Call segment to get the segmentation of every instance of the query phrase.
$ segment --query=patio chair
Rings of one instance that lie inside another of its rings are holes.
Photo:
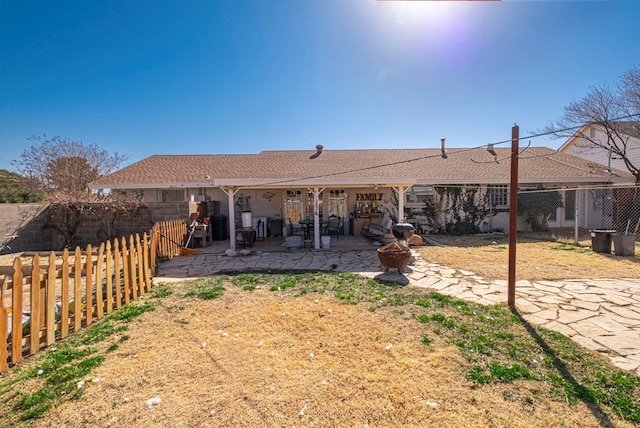
[[[304,228],[302,224],[296,222],[296,223],[289,221],[288,226],[288,233],[290,236],[297,235],[304,235]]]
[[[336,236],[336,239],[339,239],[339,235],[343,233],[342,228],[342,219],[338,217],[330,217],[327,224],[326,231],[327,235],[331,236],[332,234]]]

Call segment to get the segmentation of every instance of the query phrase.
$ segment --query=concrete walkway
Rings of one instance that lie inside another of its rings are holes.
[[[318,250],[288,249],[272,244],[256,243],[249,255],[227,256],[223,253],[228,247],[228,241],[221,241],[202,249],[202,254],[178,257],[160,264],[156,283],[199,277],[221,272],[284,270],[338,271],[355,273],[368,277],[432,290],[467,301],[483,304],[507,303],[507,280],[487,281],[470,271],[454,269],[425,261],[415,250],[412,260],[401,276],[396,270],[385,272],[381,266],[374,247],[359,237],[346,237],[331,243],[331,248]],[[616,366],[640,374],[640,279],[599,279],[593,280],[535,281],[519,281],[516,286],[516,307],[528,322],[565,334],[585,347],[607,355]]]

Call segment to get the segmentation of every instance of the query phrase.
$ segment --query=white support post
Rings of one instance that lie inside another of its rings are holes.
[[[397,223],[399,223],[405,220],[404,215],[404,203],[405,195],[406,191],[411,187],[399,186],[395,187],[391,188],[397,193],[398,197],[398,214]]]
[[[320,189],[320,188],[316,187],[308,190],[313,193],[314,203],[314,249],[320,249],[320,232],[319,209],[319,196],[325,188]]]
[[[229,225],[230,239],[230,249],[234,251],[236,250],[236,240],[235,217],[235,211],[234,198],[239,189],[222,187],[221,190],[227,194],[228,198]]]

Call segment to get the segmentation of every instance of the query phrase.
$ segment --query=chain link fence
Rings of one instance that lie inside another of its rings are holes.
[[[614,187],[599,187],[579,187],[548,190],[528,189],[521,189],[518,194],[519,230],[535,232],[548,232],[553,238],[566,242],[583,245],[588,245],[594,236],[594,232],[604,232],[621,235],[635,235],[640,225],[640,186]]]
[[[550,189],[538,188],[520,188],[518,192],[518,233],[545,240],[555,240],[575,245],[590,246],[595,233],[604,233],[620,235],[636,235],[640,228],[640,186],[598,186],[566,187]],[[405,210],[408,221],[418,225],[421,232],[432,234],[448,234],[459,235],[481,233],[505,233],[509,231],[510,206],[510,193],[507,185],[493,186],[466,185],[462,186],[434,186],[433,192]]]

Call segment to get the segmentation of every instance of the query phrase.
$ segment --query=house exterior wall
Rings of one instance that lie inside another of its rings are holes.
[[[346,206],[345,221],[351,216],[353,234],[359,234],[363,224],[370,221],[381,223],[385,215],[398,219],[395,193],[393,189],[388,187],[375,188],[369,187],[345,188]],[[248,204],[244,207],[236,206],[236,224],[240,225],[242,209],[249,209],[252,213],[253,218],[266,218],[268,224],[271,219],[283,219],[286,225],[284,202],[287,190],[300,190],[302,194],[302,202],[305,217],[314,214],[306,209],[312,205],[312,198],[308,197],[308,187],[292,187],[277,189],[242,189],[233,197],[236,204],[241,196]],[[613,227],[613,219],[603,198],[600,186],[592,189],[578,189],[579,197],[578,227],[590,229],[604,229]],[[165,213],[169,206],[178,207],[181,203],[156,203],[161,197],[163,189],[145,189],[138,192],[144,194],[144,201],[152,206],[154,220],[181,217],[188,218],[188,209],[173,208]],[[183,204],[187,204],[193,194],[195,200],[218,201],[220,214],[229,215],[229,205],[227,193],[218,188],[192,189],[185,188]],[[476,224],[481,232],[500,231],[509,231],[509,205],[498,205],[495,211],[478,220]],[[564,207],[558,207],[555,217],[549,220],[548,225],[553,228],[575,226],[574,213],[567,215],[566,202]],[[419,214],[424,202],[408,204],[417,213],[408,217],[422,224],[426,224],[426,219]],[[369,215],[365,213],[358,213],[358,207],[370,205],[373,198],[376,199],[376,213]],[[323,208],[326,220],[329,204],[328,200],[330,188],[325,188],[323,194]],[[517,229],[523,232],[531,231],[531,227],[519,216]],[[479,189],[478,197],[482,198],[489,186],[483,185]],[[571,187],[568,185],[559,185],[563,200],[567,197],[567,192],[561,188]],[[436,203],[440,197],[435,191],[432,195]],[[439,224],[445,224],[448,220],[441,216]],[[426,227],[425,231],[436,231]]]
[[[595,145],[584,138],[577,136],[568,141],[561,149],[562,152],[595,162],[604,166],[603,170],[607,170],[609,163],[609,152],[605,148]],[[627,155],[630,161],[636,166],[640,166],[640,139],[629,136],[627,143]],[[607,136],[600,126],[582,130],[583,134],[590,135],[591,129],[593,129],[594,135],[593,139],[606,144],[607,140]],[[611,160],[610,165],[612,169],[617,169],[623,171],[628,171],[624,161],[614,155]]]

